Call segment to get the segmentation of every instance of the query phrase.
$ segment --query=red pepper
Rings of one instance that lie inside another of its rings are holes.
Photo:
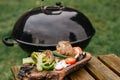
[[[76,54],[80,54],[84,51],[79,47],[73,47],[74,53]]]

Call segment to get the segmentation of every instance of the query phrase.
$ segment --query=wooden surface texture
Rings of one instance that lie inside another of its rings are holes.
[[[120,57],[119,57],[114,54],[109,54],[105,55],[100,55],[97,57],[92,56],[92,59],[84,66],[77,71],[70,74],[69,74],[65,80],[120,80]],[[12,66],[11,69],[12,72],[15,80],[19,80],[17,77],[18,72],[20,67],[18,66]]]

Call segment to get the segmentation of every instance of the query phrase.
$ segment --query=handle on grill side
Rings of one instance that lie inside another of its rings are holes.
[[[13,38],[11,37],[4,37],[2,40],[5,45],[10,46],[14,46],[15,43],[13,42],[8,41]]]

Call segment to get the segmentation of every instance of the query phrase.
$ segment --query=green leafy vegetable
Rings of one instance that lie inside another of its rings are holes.
[[[55,62],[53,54],[51,53],[52,52],[47,50],[46,52],[33,52],[31,55],[31,57],[25,58],[23,58],[23,64],[34,64],[35,65],[37,70],[39,71],[46,70],[53,70],[54,68],[54,66],[56,62]]]
[[[28,58],[23,58],[23,64],[34,64],[35,63],[33,59],[30,57],[26,57]]]
[[[36,67],[38,71],[42,71],[44,69],[42,68],[43,62],[42,60],[45,56],[46,55],[39,52],[33,52],[31,56],[34,61],[35,61]]]

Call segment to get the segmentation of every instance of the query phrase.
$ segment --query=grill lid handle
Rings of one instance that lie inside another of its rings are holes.
[[[57,2],[55,6],[45,6],[41,7],[42,12],[48,15],[60,15],[62,12],[64,7],[62,6],[61,2]]]

